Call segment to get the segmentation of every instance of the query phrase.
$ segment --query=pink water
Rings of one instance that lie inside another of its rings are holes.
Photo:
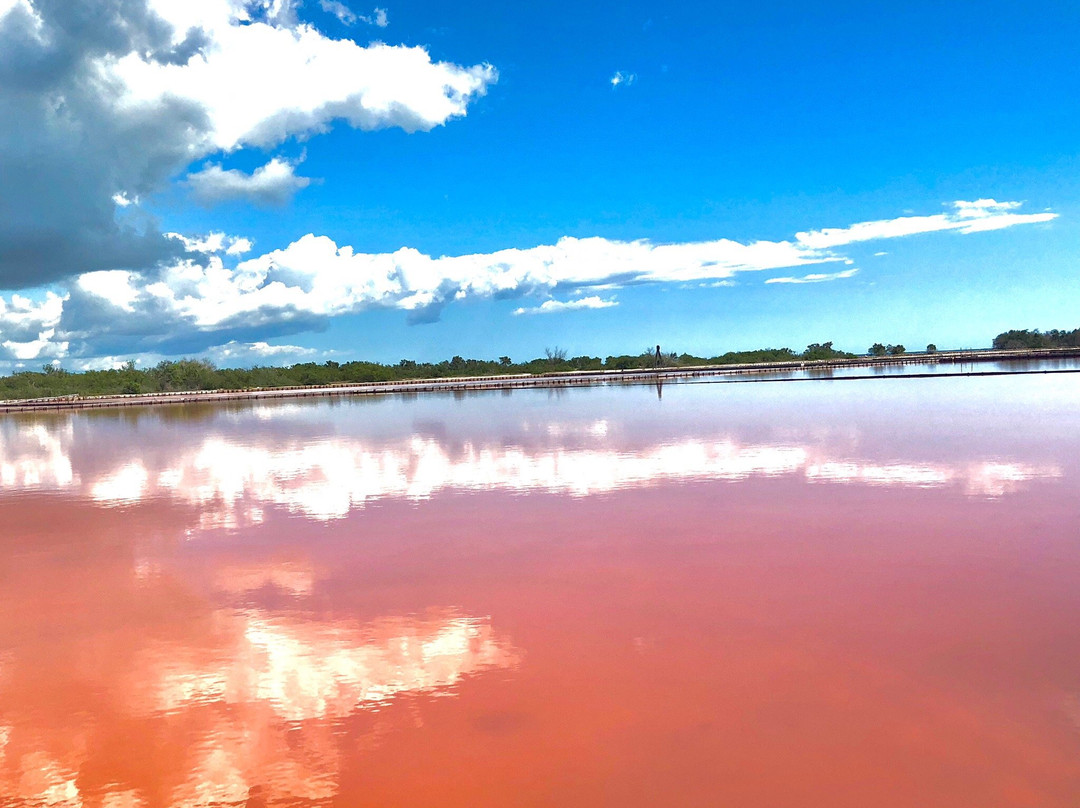
[[[1069,376],[766,385],[699,385],[600,389],[195,409],[153,409],[0,421],[0,805],[119,806],[274,805],[421,806],[1076,806],[1080,799],[1080,382]]]

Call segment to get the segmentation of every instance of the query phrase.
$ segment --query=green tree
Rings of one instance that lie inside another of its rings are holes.
[[[938,349],[935,343],[929,343],[926,348],[926,353],[936,353]]]
[[[905,347],[901,343],[896,345],[890,345],[886,348],[889,354],[895,356],[904,354],[906,351]]]
[[[1004,350],[1036,349],[1062,347],[1080,347],[1080,329],[1069,331],[1054,329],[1044,332],[1024,329],[1006,331],[996,336],[992,343],[993,349]]]
[[[852,354],[840,351],[833,348],[832,341],[824,343],[813,343],[807,346],[806,350],[801,354],[803,359],[814,361],[844,358],[852,358]]]
[[[874,356],[884,356],[887,354],[887,350],[886,346],[880,343],[875,343],[868,349],[868,354]]]

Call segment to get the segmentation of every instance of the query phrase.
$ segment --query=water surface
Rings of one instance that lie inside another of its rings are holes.
[[[677,385],[483,393],[232,406],[131,409],[0,419],[0,805],[117,806],[275,805],[420,806],[1074,806],[1080,802],[1080,378],[1067,374],[786,385]]]

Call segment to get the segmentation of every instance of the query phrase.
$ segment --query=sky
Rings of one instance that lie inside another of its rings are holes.
[[[337,0],[0,0],[0,372],[57,365],[76,370],[199,356],[223,366],[321,361],[535,357],[556,346],[572,356],[637,353],[651,346],[700,355],[828,341],[860,354],[874,342],[984,348],[1003,329],[1080,327],[1080,112],[1075,50],[1080,10],[1074,3],[935,2],[572,3],[446,3]]]

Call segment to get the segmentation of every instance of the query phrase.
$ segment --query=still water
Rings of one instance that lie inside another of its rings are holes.
[[[1080,376],[1066,375],[784,384],[699,384],[380,398],[227,407],[149,408],[0,420],[0,806],[139,806],[1077,806],[1080,792]]]

